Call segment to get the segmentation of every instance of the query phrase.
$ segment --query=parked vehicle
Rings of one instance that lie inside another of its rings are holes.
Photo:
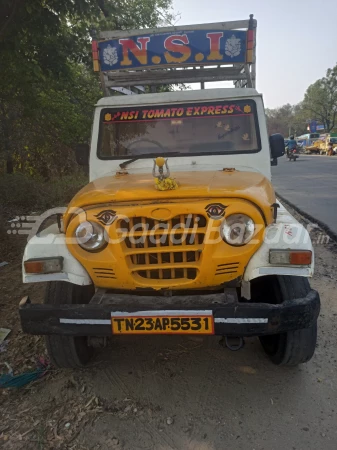
[[[30,302],[29,296],[21,301],[20,313],[23,332],[46,336],[47,347],[52,363],[58,367],[81,367],[88,363],[95,347],[105,345],[107,337],[126,335],[190,334],[224,336],[228,347],[233,350],[241,348],[245,337],[258,335],[264,350],[272,362],[278,365],[295,365],[309,361],[315,352],[320,295],[308,285],[314,270],[314,253],[308,232],[285,208],[277,198],[271,182],[271,166],[286,152],[282,135],[268,136],[262,95],[255,90],[255,42],[256,22],[251,15],[250,20],[150,30],[104,32],[93,43],[94,69],[100,71],[106,97],[99,100],[96,106],[90,147],[82,144],[76,151],[78,163],[90,166],[90,183],[75,196],[64,213],[47,212],[56,219],[54,225],[41,224],[36,235],[29,240],[23,258],[23,279],[25,283],[48,282],[44,304]],[[108,96],[110,87],[157,85],[209,81],[234,80],[235,88],[162,92],[125,96]],[[196,70],[170,70],[189,66]]]
[[[336,152],[337,144],[337,133],[331,133],[329,134],[325,134],[321,135],[320,139],[315,142],[314,145],[319,151],[319,154],[324,155],[324,154],[328,154],[328,150],[331,143],[333,147],[333,154],[337,153]]]
[[[298,143],[304,151],[305,153],[310,154],[319,154],[319,150],[314,146],[315,142],[320,139],[320,134],[318,133],[308,133],[297,137],[296,139]]]

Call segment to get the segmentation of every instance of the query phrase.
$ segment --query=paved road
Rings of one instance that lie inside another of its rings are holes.
[[[272,168],[273,179],[273,184],[277,192],[286,199],[308,214],[326,224],[333,232],[337,233],[337,157],[301,155],[299,159],[295,162],[290,162],[284,157],[279,159],[279,165]]]

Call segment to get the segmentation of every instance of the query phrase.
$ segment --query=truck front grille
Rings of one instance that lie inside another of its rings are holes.
[[[196,278],[204,244],[207,222],[205,216],[195,214],[177,216],[167,221],[161,221],[143,217],[136,217],[129,220],[121,220],[118,226],[124,237],[123,244],[124,252],[133,274],[142,278],[153,279],[175,280],[180,279],[192,280]]]

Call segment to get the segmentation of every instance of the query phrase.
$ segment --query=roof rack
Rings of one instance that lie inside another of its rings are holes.
[[[200,82],[203,89],[205,82],[222,81],[233,81],[236,88],[255,87],[256,83],[256,34],[257,22],[251,14],[249,20],[160,28],[122,31],[105,31],[100,33],[99,37],[93,32],[92,50],[93,56],[94,71],[100,72],[102,85],[105,95],[111,95],[111,89],[122,88],[130,89],[137,86],[151,86],[154,92],[156,85]]]

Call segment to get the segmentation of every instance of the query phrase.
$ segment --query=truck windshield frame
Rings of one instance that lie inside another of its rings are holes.
[[[144,105],[129,107],[106,107],[101,110],[97,152],[97,157],[102,160],[122,160],[135,158],[142,159],[152,158],[154,153],[164,157],[175,156],[183,157],[217,155],[232,155],[258,153],[262,147],[256,103],[251,98],[241,100],[229,100],[167,104],[161,105]]]

